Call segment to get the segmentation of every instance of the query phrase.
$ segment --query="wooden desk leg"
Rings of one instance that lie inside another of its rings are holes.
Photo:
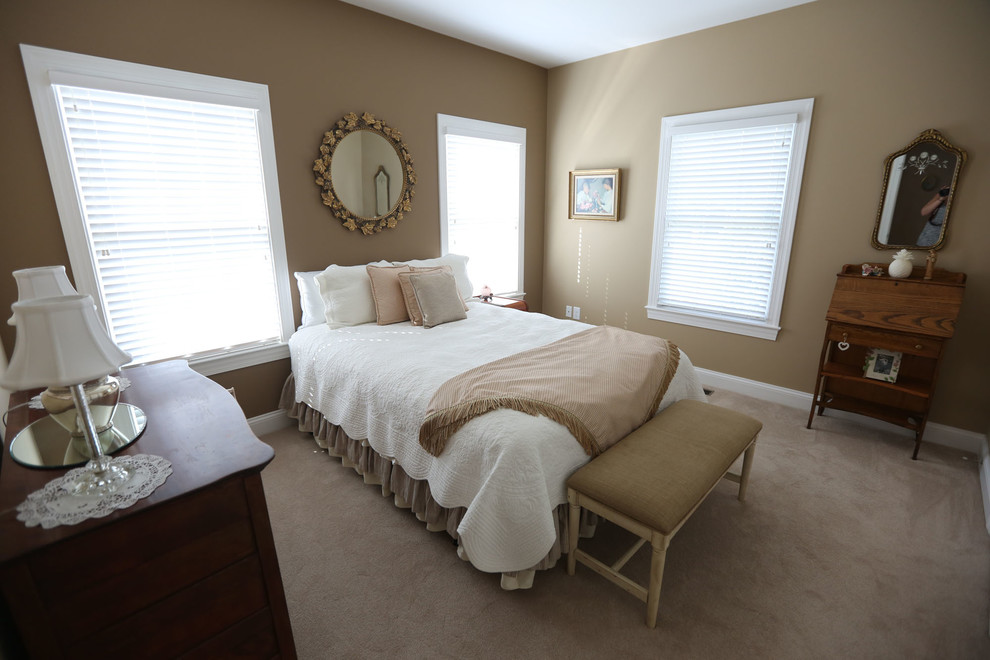
[[[823,387],[823,380],[822,371],[827,359],[830,345],[829,334],[829,328],[827,326],[822,348],[817,375],[816,384],[813,396],[811,409],[806,429],[810,429],[814,416],[815,408],[819,403],[819,396]],[[818,415],[821,416],[825,407],[818,405]]]
[[[819,374],[814,392],[808,420],[806,428],[810,429],[814,418],[816,406],[818,409],[818,414],[821,415],[823,408],[818,406],[819,400],[819,395],[821,390],[822,378],[819,372]]]
[[[568,529],[568,542],[567,571],[569,575],[574,576],[576,567],[576,552],[578,546],[581,508],[578,502],[578,493],[572,489],[568,489],[569,512]]]

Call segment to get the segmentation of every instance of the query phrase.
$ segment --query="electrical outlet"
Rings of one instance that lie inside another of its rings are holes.
[[[572,309],[572,318],[576,320],[580,320],[581,316],[581,311],[580,307],[576,306],[575,305]]]
[[[565,317],[567,318],[571,318],[572,316],[572,306],[568,305],[566,306],[565,307]]]

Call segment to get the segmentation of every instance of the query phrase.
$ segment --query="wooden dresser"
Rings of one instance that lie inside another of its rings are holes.
[[[295,651],[260,473],[273,457],[273,450],[253,435],[237,402],[221,386],[192,371],[182,360],[123,370],[132,385],[121,393],[121,400],[141,407],[149,417],[144,434],[122,453],[159,455],[172,462],[173,473],[152,495],[106,517],[46,530],[16,521],[16,505],[65,470],[31,470],[4,456],[0,477],[0,589],[10,618],[6,652],[12,657],[51,658],[216,658],[220,657],[295,658]],[[9,437],[45,412],[24,407],[12,409],[36,392],[13,394],[7,432]]]
[[[820,416],[827,407],[869,416],[907,428],[915,432],[915,445],[912,458],[917,458],[928,417],[945,343],[953,334],[965,287],[966,274],[935,269],[931,280],[923,280],[924,268],[915,268],[908,278],[896,279],[885,276],[862,277],[860,264],[844,266],[838,276],[826,317],[827,324],[808,424],[810,429],[816,408]],[[899,371],[893,383],[864,376],[864,366],[872,348],[900,352],[902,356]]]

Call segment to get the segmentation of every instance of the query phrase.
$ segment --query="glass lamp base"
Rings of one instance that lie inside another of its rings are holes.
[[[87,462],[86,469],[72,482],[64,486],[72,495],[99,497],[105,497],[113,493],[125,485],[134,476],[135,472],[132,468],[115,461],[108,456],[100,456]]]
[[[88,405],[98,439],[101,445],[101,453],[109,453],[114,440],[113,431],[113,415],[118,405],[120,390],[119,382],[114,376],[108,376],[83,383],[83,394]],[[93,458],[94,454],[88,445],[82,414],[78,408],[69,387],[50,386],[40,394],[42,404],[54,420],[71,434],[75,448],[83,458]]]

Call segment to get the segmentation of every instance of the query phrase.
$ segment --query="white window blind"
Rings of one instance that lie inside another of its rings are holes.
[[[650,318],[771,339],[777,336],[810,123],[813,98],[663,118],[662,122],[653,257],[647,314]]]
[[[114,340],[139,363],[280,341],[281,331],[257,122],[256,109],[61,85],[54,86],[86,234],[92,251],[103,310]]]
[[[477,291],[487,284],[495,294],[514,295],[522,292],[525,129],[504,125],[438,114],[438,147],[440,151],[440,186],[443,252],[468,255],[468,274]]]
[[[794,123],[720,131],[680,133],[672,136],[660,280],[657,305],[713,314],[763,321],[767,320],[781,226],[785,187],[789,167]]]

